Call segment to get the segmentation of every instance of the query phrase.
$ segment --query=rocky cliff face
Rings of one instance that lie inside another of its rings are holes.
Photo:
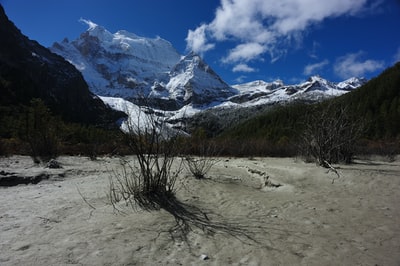
[[[117,119],[120,115],[109,108],[96,96],[90,92],[86,83],[81,74],[75,67],[60,56],[52,52],[35,41],[33,41],[24,36],[7,17],[2,6],[0,4],[0,34],[1,38],[0,47],[0,91],[1,95],[0,102],[1,105],[9,105],[28,104],[32,98],[40,98],[49,106],[53,113],[60,115],[65,119],[70,121],[94,124],[106,124]]]

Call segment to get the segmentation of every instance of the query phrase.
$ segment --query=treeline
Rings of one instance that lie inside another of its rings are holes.
[[[6,106],[0,107],[0,155],[20,154],[32,156],[35,162],[48,160],[62,154],[71,155],[83,155],[93,157],[103,154],[123,153],[125,150],[122,144],[123,135],[117,127],[113,128],[106,128],[100,126],[78,123],[64,122],[61,117],[53,115],[49,109],[41,99],[36,98],[31,100],[30,105]]]

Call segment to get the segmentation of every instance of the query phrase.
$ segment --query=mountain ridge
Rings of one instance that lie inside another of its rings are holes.
[[[243,84],[229,85],[198,55],[192,52],[185,56],[178,53],[171,43],[158,37],[153,39],[142,37],[124,30],[111,33],[101,26],[85,20],[89,28],[76,39],[72,41],[65,40],[60,43],[55,42],[50,49],[54,52],[64,57],[81,71],[92,92],[98,95],[106,97],[120,97],[139,105],[144,104],[141,99],[145,98],[148,105],[155,109],[178,112],[189,105],[195,112],[214,107],[246,107],[256,105],[263,105],[301,99],[308,101],[315,101],[344,94],[364,84],[367,80],[360,78],[354,78],[338,83],[332,83],[320,77],[314,76],[302,83],[293,85],[286,85],[281,81],[275,81],[271,83],[260,81],[252,87],[249,83]]]

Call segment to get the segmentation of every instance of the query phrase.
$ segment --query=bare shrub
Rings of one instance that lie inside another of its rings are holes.
[[[146,210],[155,210],[162,209],[171,214],[175,220],[175,225],[162,231],[170,234],[173,239],[189,242],[188,235],[193,229],[197,228],[208,234],[214,234],[218,232],[244,240],[255,241],[247,228],[228,221],[214,221],[210,218],[221,218],[208,211],[204,211],[193,205],[179,201],[175,196],[175,189],[178,175],[182,169],[182,160],[177,160],[183,144],[188,144],[179,136],[179,132],[171,132],[165,124],[165,121],[154,116],[147,116],[144,112],[145,108],[140,108],[136,123],[128,121],[127,126],[126,143],[136,157],[134,161],[121,160],[121,167],[111,175],[108,196],[114,208],[118,211],[123,211],[119,204],[124,202],[126,206],[134,208],[139,207]],[[93,209],[95,208],[82,196],[83,200]]]
[[[142,208],[150,210],[163,208],[165,204],[173,199],[175,194],[175,184],[182,167],[180,163],[174,168],[174,162],[177,158],[179,151],[178,142],[179,134],[170,130],[166,125],[163,119],[152,115],[146,114],[144,107],[140,107],[137,114],[137,121],[126,121],[126,128],[127,132],[125,141],[131,152],[135,154],[136,160],[122,163],[120,172],[114,171],[114,175],[110,179],[109,198],[114,207],[117,208],[117,203],[123,201],[127,204],[133,207],[137,205]]]
[[[301,152],[306,158],[312,158],[317,164],[326,168],[332,168],[331,164],[340,162],[351,163],[354,156],[356,140],[360,137],[363,127],[363,123],[359,120],[352,119],[346,107],[330,104],[321,110],[315,110],[309,114],[308,120],[305,125],[305,129],[302,135]]]
[[[185,160],[186,164],[185,164],[190,172],[192,173],[194,177],[198,179],[202,179],[206,177],[206,175],[212,167],[213,166],[218,162],[216,159],[209,157],[196,157],[198,158],[192,157],[186,157]]]
[[[215,157],[219,155],[217,146],[215,142],[208,139],[205,129],[200,127],[193,131],[190,138],[185,138],[184,141],[184,151],[186,155],[185,160],[185,166],[187,169],[195,178],[200,179],[205,178],[206,175],[212,167],[214,165],[218,162],[218,159]]]
[[[219,160],[214,156],[217,156],[217,151],[216,146],[209,142],[204,141],[201,145],[198,156],[186,156],[185,161],[185,166],[196,179],[202,179],[206,177],[206,175],[210,170]]]

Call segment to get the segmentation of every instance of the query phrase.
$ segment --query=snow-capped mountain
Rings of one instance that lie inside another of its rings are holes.
[[[368,81],[364,78],[359,78],[353,77],[337,84],[337,87],[341,89],[341,90],[345,90],[349,91],[357,88],[365,84]]]
[[[71,41],[65,39],[59,43],[54,43],[50,49],[66,59],[81,71],[92,92],[100,96],[105,103],[115,109],[129,113],[128,109],[135,110],[131,103],[150,106],[153,113],[175,122],[205,110],[237,108],[243,108],[287,102],[294,100],[317,101],[322,99],[341,95],[364,84],[367,80],[354,78],[338,83],[330,82],[318,76],[314,76],[302,83],[293,85],[286,85],[282,81],[266,82],[261,80],[230,86],[219,77],[202,59],[198,54],[190,53],[185,56],[179,54],[171,43],[161,38],[145,38],[123,30],[111,33],[101,26],[89,21],[85,21],[90,27],[75,40]],[[147,102],[141,102],[144,98]]]
[[[265,104],[269,104],[279,102],[295,100],[316,101],[331,97],[339,96],[346,93],[351,90],[359,87],[366,83],[365,78],[353,78],[337,83],[330,82],[318,76],[313,76],[303,83],[292,85],[286,85],[280,80],[268,83],[264,81],[260,80],[242,84],[235,85],[231,86],[239,92],[236,95],[229,98],[229,101],[238,104],[247,106],[252,105],[250,106]]]
[[[176,99],[185,104],[190,103],[198,105],[206,105],[215,101],[221,102],[233,95],[236,92],[229,86],[197,55],[191,52],[190,54],[182,58],[174,67],[170,73],[170,80],[166,86],[171,95]]]
[[[79,38],[71,42],[65,39],[60,43],[54,43],[50,49],[65,58],[81,71],[91,90],[97,95],[113,97],[120,97],[134,101],[140,98],[146,97],[150,104],[161,109],[176,110],[189,103],[198,104],[208,104],[218,99],[224,99],[234,94],[232,88],[228,85],[197,55],[192,53],[186,56],[180,55],[169,42],[161,38],[145,38],[126,31],[119,31],[113,34],[97,24],[86,21],[89,26],[88,30],[81,34]]]

